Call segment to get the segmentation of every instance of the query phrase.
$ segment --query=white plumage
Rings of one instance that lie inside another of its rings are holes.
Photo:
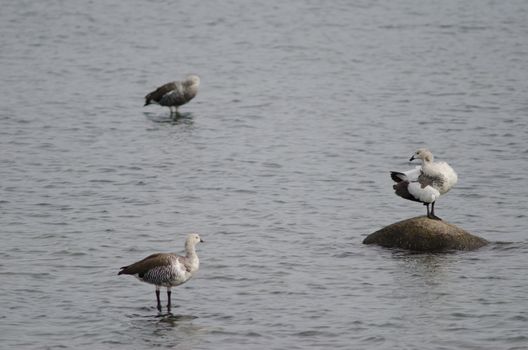
[[[435,219],[439,219],[434,213],[434,205],[437,199],[442,195],[448,192],[458,181],[458,177],[455,171],[445,162],[434,162],[432,153],[426,149],[418,149],[410,160],[419,159],[422,161],[422,165],[410,170],[403,172],[391,171],[391,177],[396,183],[393,187],[397,195],[403,198],[424,203],[427,207],[427,216]],[[429,204],[433,205],[429,213]]]
[[[422,186],[419,182],[410,182],[407,187],[410,194],[421,202],[426,203],[432,203],[436,201],[440,196],[440,192],[432,186],[427,186],[423,189]]]

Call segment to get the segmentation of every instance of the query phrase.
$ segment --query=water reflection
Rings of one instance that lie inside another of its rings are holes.
[[[181,349],[191,349],[195,347],[199,344],[206,332],[204,327],[194,324],[193,321],[199,317],[192,315],[166,314],[159,314],[161,315],[138,317],[137,314],[131,324],[128,332],[134,340],[134,343],[143,343],[149,347],[167,347]]]
[[[423,278],[425,280],[435,280],[442,276],[448,269],[450,265],[455,258],[455,253],[426,253],[428,254],[420,253],[399,252],[394,254],[395,259],[396,258],[403,269],[398,269],[401,273],[415,277]]]
[[[168,314],[159,314],[156,316],[159,320],[159,322],[165,322],[174,324],[179,321],[185,321],[192,320],[198,318],[197,316],[187,315],[175,315],[171,313],[166,313]]]
[[[144,112],[145,117],[149,120],[156,123],[168,123],[173,125],[177,125],[181,124],[185,125],[189,125],[189,126],[194,124],[194,115],[190,112],[178,113],[180,112],[172,113],[168,113],[164,114],[151,112]]]

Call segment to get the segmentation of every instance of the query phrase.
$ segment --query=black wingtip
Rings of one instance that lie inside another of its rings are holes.
[[[404,180],[398,175],[404,175],[403,173],[394,171],[390,171],[390,175],[392,180],[398,183],[402,181]]]

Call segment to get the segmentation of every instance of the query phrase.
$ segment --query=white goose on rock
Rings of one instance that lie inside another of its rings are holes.
[[[433,154],[427,149],[421,148],[416,151],[410,160],[419,159],[422,161],[422,165],[410,170],[403,172],[391,171],[391,177],[396,183],[393,187],[397,195],[405,199],[420,202],[427,206],[427,216],[433,219],[442,220],[434,214],[434,205],[437,199],[442,195],[446,193],[457,183],[458,177],[455,171],[446,162],[434,162]],[[431,211],[429,211],[429,204],[431,204]]]
[[[186,256],[182,256],[172,253],[158,253],[150,255],[144,259],[130,265],[122,267],[118,274],[119,275],[123,274],[132,275],[138,278],[139,280],[156,286],[157,309],[161,312],[160,293],[160,287],[167,287],[167,295],[168,301],[167,308],[169,313],[171,308],[171,287],[177,286],[184,283],[193,277],[199,268],[199,260],[195,250],[196,244],[203,241],[198,234],[189,234],[185,243]]]

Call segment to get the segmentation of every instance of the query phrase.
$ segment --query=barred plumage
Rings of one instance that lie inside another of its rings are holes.
[[[150,270],[140,279],[145,282],[156,285],[160,286],[169,287],[174,286],[180,284],[184,282],[184,278],[181,277],[176,270],[174,266],[171,265],[167,266],[159,266],[154,268]]]

